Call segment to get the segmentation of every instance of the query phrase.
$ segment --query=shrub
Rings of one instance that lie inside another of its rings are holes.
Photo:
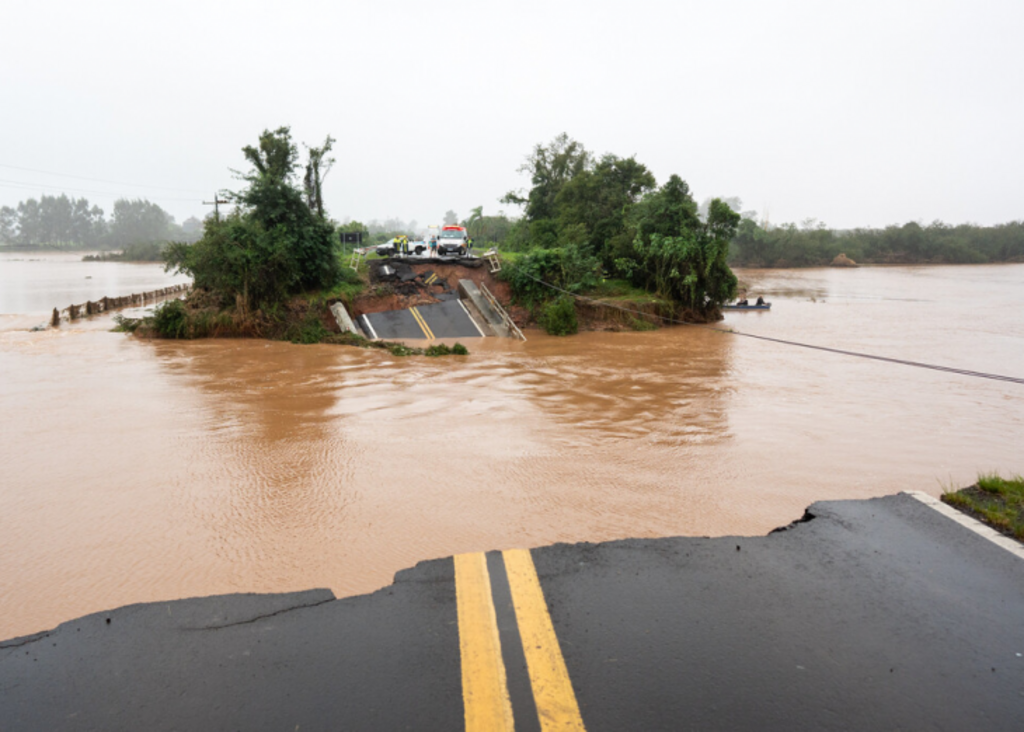
[[[416,355],[418,351],[403,344],[399,343],[392,343],[387,346],[387,350],[394,356],[399,357],[414,355]]]
[[[153,316],[153,328],[158,335],[164,338],[181,339],[190,337],[189,326],[189,320],[183,300],[174,299],[166,302],[157,307]]]
[[[290,342],[298,344],[313,344],[321,342],[332,333],[324,326],[317,309],[311,308],[301,323],[291,326],[286,333],[286,337]]]
[[[451,354],[452,350],[445,344],[437,344],[429,346],[425,349],[424,354],[429,357],[446,356]]]
[[[469,353],[468,349],[463,344],[456,342],[451,349],[451,353],[454,355],[468,355]]]
[[[113,318],[115,325],[112,332],[134,333],[141,323],[141,319],[137,318],[129,318],[118,312]]]
[[[542,306],[540,316],[538,320],[540,324],[549,335],[561,336],[574,334],[578,333],[578,321],[574,302],[572,297],[562,296]]]
[[[536,249],[524,255],[502,269],[503,279],[507,281],[517,302],[528,307],[552,298],[558,292],[542,283],[547,283],[571,292],[579,292],[591,289],[599,283],[599,261],[579,246],[571,245],[555,249]]]

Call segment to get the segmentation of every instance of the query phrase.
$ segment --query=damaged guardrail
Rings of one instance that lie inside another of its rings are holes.
[[[100,313],[118,309],[141,306],[180,293],[189,291],[191,284],[179,284],[143,293],[136,293],[120,297],[105,297],[79,305],[72,304],[62,310],[54,307],[49,325],[53,327],[59,327],[61,320],[73,321],[81,317],[86,317]]]
[[[524,342],[527,340],[525,336],[487,287],[484,283],[480,282],[478,285],[485,297],[501,318],[503,322],[510,331]]]

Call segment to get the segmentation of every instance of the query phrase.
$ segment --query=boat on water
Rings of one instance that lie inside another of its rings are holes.
[[[767,311],[771,309],[771,302],[766,302],[760,305],[756,304],[741,304],[737,303],[733,304],[726,304],[722,306],[722,310],[748,310]]]

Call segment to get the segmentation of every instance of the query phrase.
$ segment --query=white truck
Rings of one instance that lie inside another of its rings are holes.
[[[456,254],[460,256],[465,256],[468,251],[468,233],[465,227],[459,226],[443,226],[438,239],[438,255],[451,255]]]

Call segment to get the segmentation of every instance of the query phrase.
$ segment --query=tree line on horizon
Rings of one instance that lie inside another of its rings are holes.
[[[524,206],[524,215],[514,219],[502,211],[487,215],[479,205],[461,222],[453,210],[446,211],[444,222],[464,225],[480,244],[495,244],[508,251],[548,250],[567,246],[597,254],[605,274],[626,275],[618,260],[633,257],[637,220],[643,216],[644,199],[655,192],[653,175],[634,159],[607,155],[597,159],[579,143],[562,134],[549,146],[538,145],[520,171],[531,174],[531,190],[509,192],[501,201]],[[727,261],[731,266],[780,268],[829,265],[839,253],[864,264],[951,264],[1024,261],[1024,220],[989,226],[935,222],[925,225],[915,222],[881,228],[832,229],[816,221],[770,225],[756,221],[754,212],[744,211],[730,243]],[[122,250],[135,245],[163,245],[171,241],[194,242],[202,236],[203,222],[192,216],[180,225],[158,205],[144,199],[117,199],[110,219],[90,201],[61,194],[28,199],[15,206],[0,206],[0,247]],[[366,245],[384,242],[400,234],[416,235],[420,228],[417,222],[391,218],[365,224],[347,219],[336,227],[339,232],[361,231]],[[323,211],[323,202],[308,175],[316,176],[327,147],[309,149],[314,155],[300,189],[309,206]],[[677,197],[688,198],[687,209],[693,202],[688,186],[675,175],[670,181]],[[698,221],[706,221],[711,198],[695,208]],[[743,205],[739,199],[721,198],[736,213]],[[332,163],[325,158],[323,177]]]
[[[156,204],[144,199],[119,199],[115,201],[111,217],[107,219],[102,208],[90,204],[86,198],[71,198],[64,194],[54,196],[44,195],[37,199],[32,198],[22,201],[16,207],[0,206],[0,246],[30,248],[101,249],[123,249],[129,245],[162,244],[172,240],[193,241],[201,235],[202,222],[193,217],[178,226],[173,217]]]
[[[841,253],[857,263],[870,264],[970,264],[1005,262],[1024,262],[1024,220],[991,226],[968,224],[952,225],[937,221],[925,226],[915,222],[889,226],[882,229],[860,228],[849,230],[836,230],[810,219],[799,227],[795,224],[772,226],[762,225],[750,218],[743,218],[732,242],[729,263],[736,266],[776,268],[818,266],[828,265]]]

